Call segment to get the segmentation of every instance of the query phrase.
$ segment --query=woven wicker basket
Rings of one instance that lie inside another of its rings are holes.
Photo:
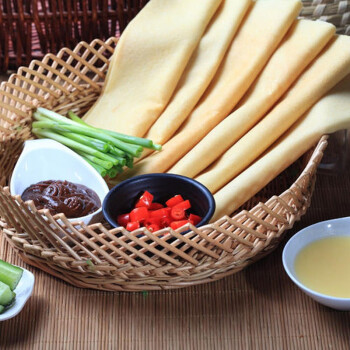
[[[22,67],[0,86],[0,175],[0,227],[7,240],[20,255],[24,261],[66,281],[76,286],[114,291],[119,290],[129,291],[174,288],[213,281],[239,271],[275,248],[285,232],[303,215],[309,206],[316,176],[316,170],[327,143],[326,136],[321,139],[315,149],[300,159],[245,205],[251,210],[240,209],[232,218],[226,216],[215,222],[198,228],[191,226],[189,232],[182,234],[186,229],[176,231],[165,229],[150,234],[145,228],[130,232],[122,228],[112,229],[104,222],[86,226],[79,222],[71,223],[61,214],[53,216],[46,210],[38,211],[32,203],[23,203],[19,196],[11,196],[7,186],[15,163],[22,149],[23,142],[30,137],[31,107],[39,105],[64,113],[71,109],[82,115],[90,107],[99,95],[117,39],[112,38],[105,41],[95,40],[90,44],[81,41],[74,50],[62,49],[57,56],[48,53],[41,61],[34,60],[27,68]],[[284,192],[278,196],[273,194]]]
[[[4,72],[10,69],[16,69],[22,65],[27,65],[34,59],[42,59],[46,52],[57,53],[60,48],[64,47],[73,48],[82,40],[89,42],[95,38],[103,40],[122,32],[131,19],[132,19],[149,0],[97,0],[93,1],[79,0],[19,0],[15,1],[5,0],[0,2],[0,71]],[[350,34],[350,1],[338,0],[303,0],[303,8],[299,16],[314,19],[318,18],[333,23],[337,28],[337,33]]]

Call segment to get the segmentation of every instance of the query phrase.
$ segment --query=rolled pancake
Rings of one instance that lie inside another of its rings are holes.
[[[280,46],[274,53],[260,75],[249,90],[238,108],[221,122],[212,130],[189,152],[172,167],[169,172],[192,177],[196,176],[218,158],[261,119],[265,114],[287,90],[307,66],[320,52],[334,35],[335,27],[331,24],[319,21],[297,20],[283,40]]]
[[[111,130],[136,136],[143,136],[165,108],[193,52],[201,39],[207,25],[220,4],[222,0],[151,0],[129,24],[121,36],[111,60],[104,87],[102,93],[97,101],[84,117],[86,122],[96,127],[107,128]]]
[[[244,20],[215,76],[197,105],[178,132],[168,142],[163,145],[162,151],[154,153],[137,163],[131,171],[127,171],[122,174],[121,180],[137,174],[166,171],[179,159],[185,154],[208,133],[211,129],[227,116],[258,75],[292,24],[300,9],[301,3],[296,0],[281,1],[277,0],[258,0],[254,4]]]
[[[202,95],[212,79],[220,64],[248,8],[251,4],[251,0],[224,0],[209,24],[197,48],[193,54],[177,86],[169,103],[166,108],[150,129],[146,137],[157,143],[164,144],[176,131],[192,110]]]
[[[322,135],[344,129],[350,129],[350,75],[343,80],[325,96],[320,100],[294,125],[292,129],[279,140],[258,160],[220,190],[214,196],[216,203],[216,210],[212,219],[213,222],[225,215],[230,215],[265,186],[309,149],[316,144]]]
[[[315,103],[343,78],[350,73],[350,37],[345,36],[337,36],[333,39],[300,77],[283,97],[281,101],[257,124],[228,150],[203,173],[196,177],[197,180],[206,186],[214,193],[236,176],[255,160]]]

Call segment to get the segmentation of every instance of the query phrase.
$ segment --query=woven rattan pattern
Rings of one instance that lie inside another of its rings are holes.
[[[15,163],[22,149],[23,141],[30,138],[31,108],[38,104],[65,114],[70,108],[81,114],[91,106],[99,94],[108,66],[108,61],[118,40],[113,38],[105,41],[95,40],[90,44],[82,42],[73,50],[63,48],[56,56],[49,54],[41,61],[35,60],[26,68],[22,67],[0,86],[0,171],[1,177],[0,198],[0,228],[9,242],[25,261],[76,286],[106,290],[147,290],[167,288],[177,288],[216,280],[239,271],[275,248],[288,228],[304,214],[310,203],[316,175],[316,169],[327,143],[326,137],[322,138],[311,155],[297,163],[304,169],[296,181],[295,169],[278,178],[266,193],[267,196],[284,191],[280,196],[274,195],[264,203],[257,195],[248,205],[253,209],[238,211],[232,218],[224,217],[214,223],[198,228],[188,225],[189,232],[183,234],[186,228],[176,231],[165,229],[152,233],[143,228],[130,233],[123,228],[110,229],[104,222],[86,226],[78,222],[72,223],[60,214],[53,216],[46,210],[37,211],[32,202],[22,203],[20,196],[12,197],[7,186]],[[289,189],[284,179],[293,177]],[[306,160],[307,165],[299,163]]]
[[[301,13],[300,12],[301,17],[313,19],[319,19],[331,23],[335,25],[337,29],[337,33],[341,34],[350,35],[350,1],[338,0],[303,0],[303,7]]]
[[[42,59],[46,52],[57,53],[60,48],[65,47],[73,48],[81,41],[91,42],[95,37],[104,40],[121,32],[131,20],[149,0],[98,0],[94,1],[78,0],[24,0],[19,1],[3,0],[0,4],[0,71],[4,72],[10,69],[16,69],[22,65],[28,65],[34,59]],[[337,28],[337,33],[349,34],[350,16],[350,1],[338,0],[303,0],[303,8],[300,14],[301,17],[324,20],[334,24]]]

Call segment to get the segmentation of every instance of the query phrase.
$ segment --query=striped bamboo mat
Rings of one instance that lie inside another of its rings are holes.
[[[284,273],[281,261],[282,245],[266,258],[237,274],[214,283],[180,290],[144,293],[114,293],[80,289],[71,286],[36,269],[27,266],[16,257],[9,245],[0,237],[0,258],[29,268],[36,275],[36,283],[33,295],[19,315],[11,320],[0,323],[0,349],[159,349],[323,349],[349,350],[350,346],[350,312],[338,312],[324,307],[314,302],[297,289]],[[287,236],[306,226],[321,220],[350,215],[350,173],[337,176],[319,175],[311,207],[307,213]]]

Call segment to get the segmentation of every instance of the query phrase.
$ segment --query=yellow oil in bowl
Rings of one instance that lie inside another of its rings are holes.
[[[350,236],[336,236],[325,238],[312,242],[300,251],[296,258],[294,267],[296,275],[300,281],[307,287],[319,293],[341,298],[350,298]]]

